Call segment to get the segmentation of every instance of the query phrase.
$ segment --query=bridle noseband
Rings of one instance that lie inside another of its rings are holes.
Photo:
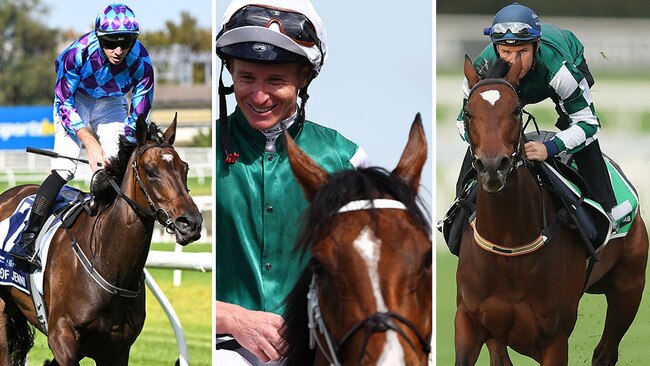
[[[510,156],[508,168],[505,175],[509,174],[524,163],[520,159],[519,153],[521,149],[521,144],[526,126],[523,123],[523,108],[519,105],[516,110],[516,117],[519,122],[520,130],[513,152]],[[480,81],[472,87],[468,95],[467,100],[468,102],[474,92],[480,87],[485,85],[496,84],[505,85],[515,93],[515,96],[517,96],[516,88],[510,83],[504,79],[498,78],[487,78]],[[470,117],[463,107],[462,115],[465,132],[467,137],[467,141],[469,144],[469,149],[472,159],[472,165],[476,170],[475,163],[478,158],[475,152],[469,131],[469,127]]]
[[[401,315],[390,311],[374,313],[355,323],[346,333],[337,344],[324,323],[318,298],[317,275],[313,273],[307,296],[308,300],[308,325],[310,337],[310,349],[314,349],[317,344],[320,350],[331,366],[340,366],[340,354],[354,334],[365,328],[363,343],[359,355],[359,362],[361,361],[370,337],[375,333],[393,330],[405,339],[412,349],[417,352],[417,348],[402,328],[394,321],[395,319],[408,327],[417,337],[424,353],[428,355],[431,351],[429,341],[424,337],[413,323]],[[350,202],[339,209],[338,213],[362,210],[379,209],[394,209],[407,210],[406,206],[400,201],[389,199],[377,199],[373,200],[360,200]],[[319,334],[325,339],[326,347],[321,342]]]

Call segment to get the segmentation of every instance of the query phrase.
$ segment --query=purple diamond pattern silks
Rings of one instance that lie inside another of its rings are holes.
[[[134,45],[122,63],[113,66],[107,59],[99,44],[96,32],[91,32],[82,36],[60,54],[55,63],[57,75],[57,80],[55,88],[55,111],[61,118],[64,128],[70,133],[74,134],[85,125],[75,108],[75,93],[80,92],[98,99],[106,97],[123,96],[132,90],[132,98],[129,114],[124,122],[126,136],[132,136],[138,115],[145,115],[148,121],[153,99],[154,75],[152,64],[148,53],[143,45],[137,40]]]

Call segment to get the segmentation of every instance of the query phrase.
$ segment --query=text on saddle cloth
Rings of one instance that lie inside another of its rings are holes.
[[[23,261],[16,261],[9,252],[13,246],[20,238],[27,225],[35,195],[31,195],[24,198],[18,205],[14,212],[6,219],[0,222],[0,285],[12,286],[28,294],[30,293],[28,286],[29,264]],[[65,186],[53,205],[53,211],[58,215],[51,215],[38,236],[36,244],[39,258],[47,258],[50,243],[57,229],[61,226],[62,222],[59,215],[69,211],[75,211],[74,208],[91,199],[89,195],[80,197],[80,190]],[[41,260],[43,267],[34,274],[38,291],[42,294],[43,273],[45,272],[46,260]]]

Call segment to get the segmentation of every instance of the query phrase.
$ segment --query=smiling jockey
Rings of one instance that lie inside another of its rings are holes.
[[[283,323],[282,302],[305,267],[307,258],[297,258],[292,252],[300,227],[300,216],[307,205],[303,192],[292,173],[282,135],[285,129],[306,153],[329,172],[370,165],[364,150],[334,130],[305,120],[305,105],[308,85],[319,73],[327,57],[327,42],[322,21],[308,0],[235,0],[227,8],[216,41],[216,52],[233,78],[233,89],[219,86],[220,118],[217,126],[216,185],[216,319],[217,345],[216,362],[231,365],[248,365],[281,360],[286,345],[280,334]],[[227,117],[225,96],[233,91],[238,105],[233,113]],[[238,342],[221,342],[229,335]]]
[[[86,148],[93,173],[110,158],[117,155],[119,136],[124,135],[132,138],[135,130],[135,122],[140,114],[148,117],[152,105],[154,84],[154,72],[148,52],[138,40],[139,24],[132,10],[124,4],[113,3],[100,10],[95,22],[95,30],[83,35],[59,55],[55,64],[57,75],[53,113],[55,129],[54,152],[68,157],[79,158],[82,146]],[[37,266],[41,266],[34,247],[36,238],[48,214],[52,203],[63,186],[75,176],[76,163],[63,157],[51,161],[52,172],[41,185],[35,198],[27,227],[10,252],[16,258],[26,260]],[[125,96],[132,91],[130,110]],[[99,141],[90,133],[90,126],[98,136]]]

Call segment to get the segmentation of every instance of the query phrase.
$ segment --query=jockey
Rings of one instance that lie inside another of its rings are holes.
[[[327,57],[327,45],[322,21],[308,0],[234,0],[228,6],[216,39],[216,52],[233,80],[233,87],[224,87],[220,76],[219,95],[220,116],[216,130],[217,151],[216,160],[216,300],[217,363],[247,365],[280,360],[286,350],[280,331],[283,324],[281,303],[305,267],[307,258],[298,258],[291,253],[300,229],[299,218],[307,204],[300,186],[293,176],[281,134],[285,129],[307,154],[329,172],[370,165],[366,153],[358,146],[335,131],[304,119],[308,85],[319,73]],[[226,110],[226,95],[233,92],[238,106],[229,117]]]
[[[495,16],[491,27],[485,29],[484,34],[490,37],[492,44],[487,46],[475,60],[474,65],[481,75],[481,69],[499,57],[512,64],[517,56],[521,56],[522,70],[517,91],[522,105],[537,103],[549,98],[554,102],[559,116],[556,125],[560,130],[551,140],[543,143],[531,141],[525,144],[526,159],[542,161],[562,153],[572,153],[581,174],[589,186],[591,198],[598,202],[607,213],[616,205],[616,202],[609,177],[601,152],[597,138],[601,126],[595,111],[590,91],[594,81],[583,54],[583,46],[573,33],[550,24],[540,23],[538,16],[529,8],[514,2],[500,10]],[[457,189],[461,188],[463,177],[471,167],[471,157],[466,155]],[[461,113],[457,121],[457,126],[462,137],[466,138]],[[465,78],[463,86],[465,105],[469,92],[468,83]]]
[[[124,135],[132,139],[138,115],[148,116],[152,106],[154,82],[153,68],[147,50],[137,39],[139,34],[139,24],[132,10],[124,4],[113,3],[100,10],[95,22],[95,30],[83,35],[59,55],[55,63],[57,75],[53,113],[55,128],[54,152],[69,157],[78,158],[83,144],[87,151],[90,165],[93,173],[119,151],[119,136]],[[34,247],[34,242],[48,214],[52,203],[65,183],[72,179],[76,171],[76,163],[68,159],[56,158],[51,161],[51,173],[41,185],[35,198],[27,227],[10,252],[14,257],[26,260],[40,268],[40,263]],[[132,91],[130,108],[126,98],[126,94]],[[91,134],[90,127],[98,135],[99,141]]]

